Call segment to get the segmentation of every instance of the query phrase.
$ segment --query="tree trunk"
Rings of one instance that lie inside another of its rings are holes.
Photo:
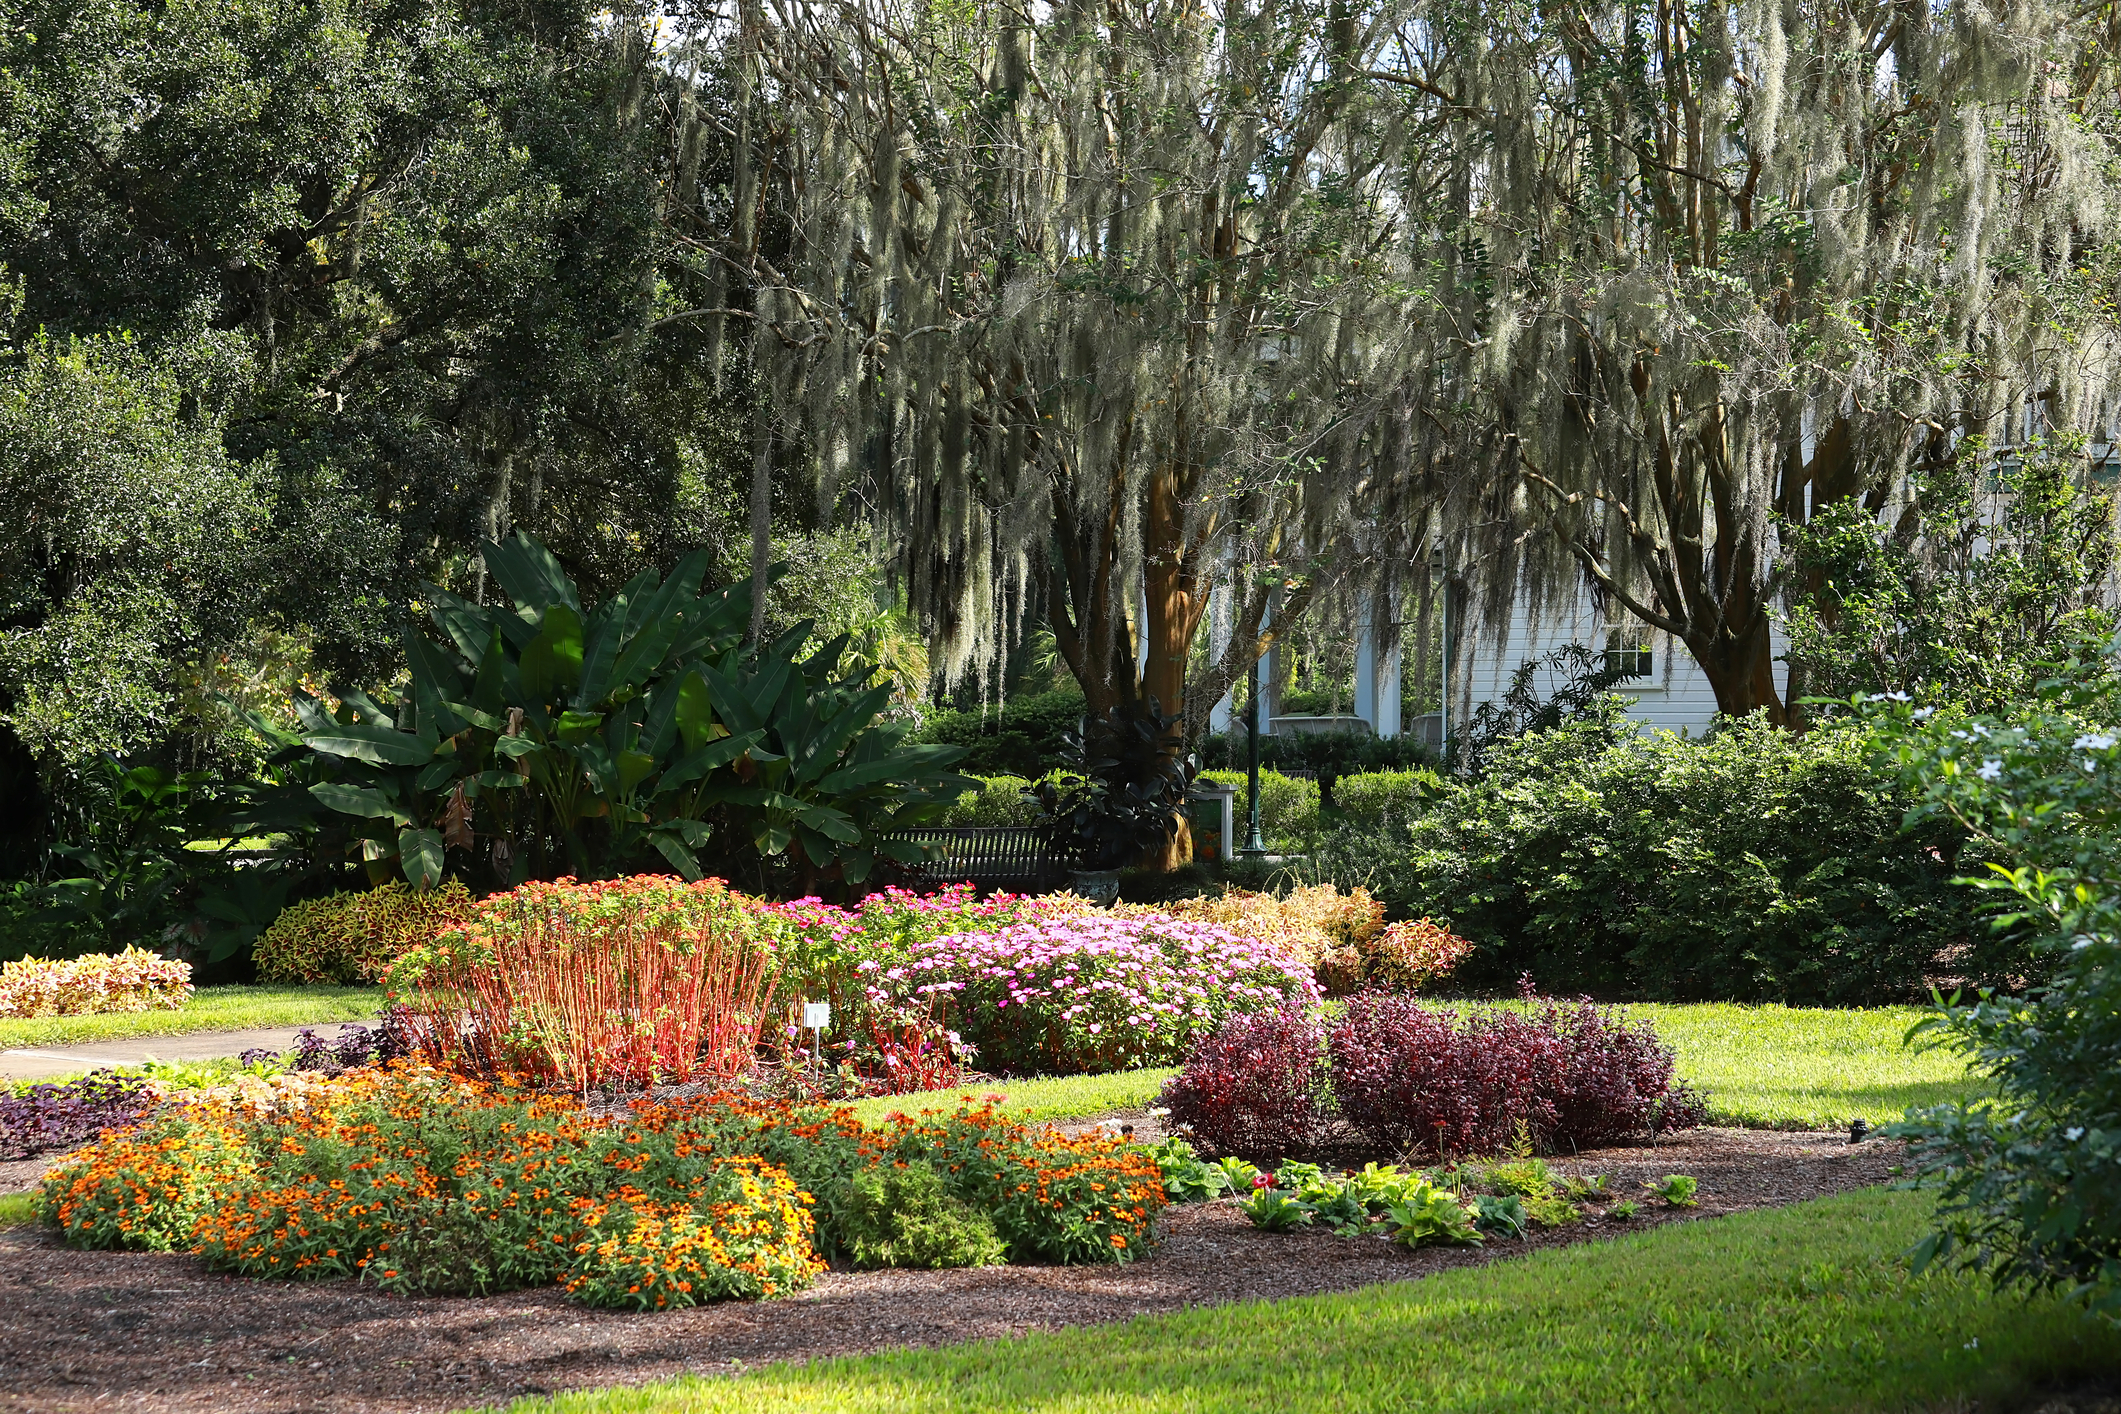
[[[1720,714],[1740,716],[1765,708],[1773,725],[1790,726],[1788,711],[1776,688],[1769,625],[1764,615],[1757,618],[1745,631],[1735,634],[1689,636],[1686,645],[1712,687]]]
[[[1162,468],[1150,480],[1143,533],[1146,610],[1140,629],[1148,649],[1141,666],[1139,690],[1141,699],[1154,702],[1178,721],[1179,731],[1172,755],[1182,755],[1192,734],[1185,719],[1187,670],[1192,642],[1206,607],[1194,554],[1185,543],[1183,512],[1176,469]],[[1177,831],[1164,847],[1147,853],[1141,867],[1171,870],[1192,862],[1193,848],[1189,822],[1182,813]]]
[[[1205,610],[1206,598],[1196,550],[1187,544],[1181,471],[1166,465],[1150,477],[1142,530],[1142,555],[1146,614],[1130,628],[1117,536],[1123,478],[1114,472],[1114,491],[1106,518],[1093,535],[1074,516],[1069,498],[1058,495],[1057,560],[1048,575],[1048,618],[1061,653],[1084,692],[1087,712],[1101,718],[1115,708],[1132,713],[1153,699],[1161,710],[1179,719],[1180,732],[1172,754],[1182,753],[1191,734],[1185,721],[1187,668],[1191,645]],[[1144,856],[1141,867],[1171,869],[1192,861],[1190,825],[1182,818],[1172,841]]]

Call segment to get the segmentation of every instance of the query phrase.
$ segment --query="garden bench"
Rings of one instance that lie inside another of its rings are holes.
[[[908,868],[914,882],[926,886],[968,881],[982,892],[1043,893],[1065,886],[1071,864],[1067,855],[1050,849],[1031,826],[931,826],[900,831],[891,837],[920,844],[929,850],[925,863]]]

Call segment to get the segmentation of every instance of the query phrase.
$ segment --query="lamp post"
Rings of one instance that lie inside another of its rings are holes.
[[[1248,779],[1247,838],[1241,853],[1252,857],[1266,853],[1260,829],[1259,668],[1256,660],[1250,671],[1247,693],[1246,720],[1248,748],[1247,775]]]

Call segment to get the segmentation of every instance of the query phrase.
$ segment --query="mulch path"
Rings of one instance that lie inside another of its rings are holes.
[[[1595,1221],[1481,1249],[1402,1249],[1378,1238],[1339,1239],[1326,1232],[1259,1233],[1227,1202],[1170,1210],[1161,1247],[1151,1259],[1120,1267],[1017,1266],[951,1271],[831,1272],[794,1299],[650,1314],[589,1311],[546,1289],[475,1299],[390,1297],[350,1282],[277,1283],[216,1276],[188,1257],[70,1251],[41,1229],[0,1230],[0,1410],[58,1414],[130,1410],[357,1414],[455,1410],[537,1393],[644,1381],[685,1372],[722,1374],[762,1363],[999,1337],[1231,1301],[1349,1290],[1642,1228],[1804,1200],[1886,1181],[1901,1149],[1876,1140],[1852,1147],[1842,1135],[1702,1129],[1649,1147],[1605,1149],[1551,1162],[1559,1172],[1604,1173],[1619,1192],[1675,1171],[1701,1180],[1698,1209],[1668,1213],[1649,1203],[1637,1222]]]

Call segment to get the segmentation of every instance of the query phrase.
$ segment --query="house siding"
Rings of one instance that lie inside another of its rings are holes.
[[[1452,666],[1452,732],[1482,703],[1498,700],[1507,692],[1513,672],[1526,660],[1542,657],[1565,644],[1576,643],[1603,652],[1606,625],[1586,596],[1560,611],[1537,616],[1523,606],[1515,608],[1501,633],[1468,624],[1452,634],[1458,659]],[[1669,634],[1652,630],[1649,641],[1653,655],[1651,676],[1614,689],[1631,701],[1630,715],[1646,729],[1664,729],[1698,735],[1706,732],[1717,712],[1713,689],[1690,653]],[[1563,685],[1560,676],[1544,670],[1535,681],[1542,697]],[[1787,642],[1778,623],[1772,630],[1773,651],[1779,660]],[[1786,669],[1778,664],[1777,680],[1785,679]]]

